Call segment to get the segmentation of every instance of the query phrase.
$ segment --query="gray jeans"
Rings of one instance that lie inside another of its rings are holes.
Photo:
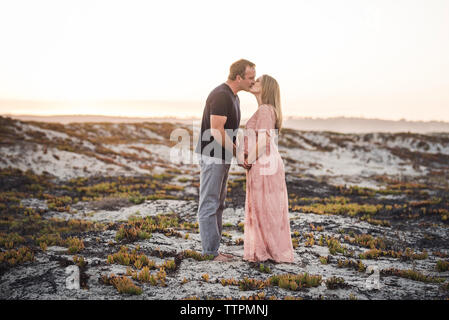
[[[220,163],[208,157],[203,157],[199,160],[200,168],[200,188],[198,214],[199,226],[203,251],[201,252],[204,254],[217,256],[221,238],[222,226],[222,217],[227,189],[227,182],[230,164]]]

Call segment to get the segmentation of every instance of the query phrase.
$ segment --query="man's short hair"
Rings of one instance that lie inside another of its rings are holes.
[[[245,79],[245,75],[246,67],[249,66],[250,68],[255,67],[255,64],[245,59],[240,59],[232,64],[230,68],[230,72],[228,78],[230,80],[235,80],[237,75],[239,75],[244,79]]]

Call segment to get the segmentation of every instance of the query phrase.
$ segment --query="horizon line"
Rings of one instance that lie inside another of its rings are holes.
[[[131,118],[144,119],[167,119],[190,120],[201,120],[203,117],[189,116],[182,117],[170,115],[156,116],[133,116],[115,115],[93,114],[22,114],[6,113],[2,113],[0,116],[13,117],[36,117],[40,118],[51,117],[95,117],[116,118],[133,119]],[[302,116],[288,115],[284,115],[284,120],[320,120],[343,119],[347,119],[379,121],[402,122],[408,122],[431,123],[433,122],[438,123],[444,123],[449,124],[449,121],[439,120],[411,120],[404,118],[396,119],[374,118],[368,118],[361,116],[343,116],[345,115],[326,117]],[[241,119],[247,119],[246,117]]]

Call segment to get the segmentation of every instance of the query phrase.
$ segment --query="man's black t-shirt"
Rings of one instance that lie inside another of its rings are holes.
[[[212,90],[207,99],[203,114],[201,128],[201,132],[195,152],[208,156],[222,159],[228,161],[232,161],[232,153],[227,150],[218,143],[210,133],[210,116],[213,115],[226,116],[227,118],[224,127],[226,134],[228,134],[234,143],[236,142],[236,134],[240,124],[240,104],[239,97],[235,95],[229,86],[225,83],[224,83]],[[221,149],[221,154],[215,154],[214,149],[216,148]]]

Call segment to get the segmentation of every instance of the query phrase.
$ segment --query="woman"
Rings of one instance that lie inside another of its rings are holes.
[[[282,126],[282,117],[279,86],[276,80],[270,76],[264,75],[259,77],[250,92],[254,94],[258,103],[258,110],[248,121],[246,125],[245,144],[245,161],[252,166],[246,172],[246,192],[244,238],[244,260],[255,262],[259,261],[272,260],[276,262],[294,262],[288,210],[288,197],[285,179],[285,174],[283,162],[276,145],[274,141],[276,129],[280,130]]]

